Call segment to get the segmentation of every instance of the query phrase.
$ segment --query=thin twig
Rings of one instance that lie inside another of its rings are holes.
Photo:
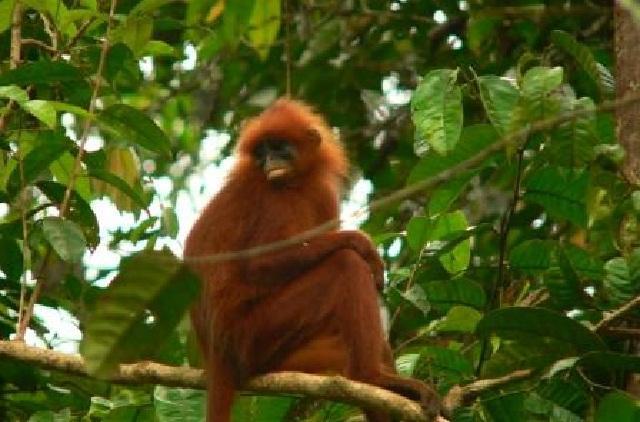
[[[32,45],[37,47],[47,52],[51,53],[55,53],[58,51],[53,47],[40,40],[29,38],[24,38],[26,39],[22,39],[22,45]]]
[[[494,308],[502,302],[502,295],[505,285],[505,268],[507,244],[510,222],[516,208],[520,196],[521,180],[523,169],[523,159],[524,151],[527,139],[525,138],[519,148],[517,156],[518,161],[517,163],[516,178],[513,189],[513,194],[511,202],[504,213],[500,223],[499,244],[499,256],[497,276],[491,292],[489,300],[487,302],[486,310],[488,311]],[[489,339],[485,338],[482,343],[478,364],[476,368],[476,375],[478,376],[487,357],[489,346]]]
[[[83,131],[79,141],[78,150],[61,205],[60,206],[59,217],[64,218],[69,208],[69,204],[74,185],[81,168],[81,162],[85,152],[85,148],[91,126],[91,119],[86,119],[84,123]],[[35,287],[29,298],[28,304],[24,310],[23,316],[18,327],[16,338],[23,339],[27,328],[33,315],[34,308],[39,299],[45,280],[41,275],[48,264],[51,253],[51,248],[48,248],[37,275]],[[96,104],[109,45],[111,26],[115,12],[117,0],[111,0],[111,4],[105,37],[103,41],[98,67],[96,72],[93,90],[88,112],[91,115],[95,114]]]
[[[25,308],[28,270],[30,265],[30,251],[28,243],[28,232],[27,211],[28,193],[25,187],[23,147],[22,149],[18,144],[17,157],[21,188],[20,197],[20,210],[23,240],[22,245],[23,271],[20,284],[20,294],[17,324],[17,340],[22,340],[24,336],[24,332],[19,329],[23,323],[25,312]],[[15,69],[21,64],[21,47],[22,45],[21,36],[22,14],[23,8],[20,0],[16,0],[12,16],[11,29],[10,68]],[[3,115],[2,126],[6,123],[7,114]],[[21,132],[18,132],[17,138],[19,142]],[[12,103],[9,103],[8,110],[11,110]]]
[[[632,310],[640,305],[640,296],[637,296],[611,312],[607,313],[599,323],[594,326],[593,331],[599,332],[607,328],[615,321],[621,318],[626,314]]]

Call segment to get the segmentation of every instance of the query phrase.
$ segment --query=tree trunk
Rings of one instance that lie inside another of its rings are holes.
[[[616,97],[621,98],[634,92],[640,88],[640,28],[634,20],[632,14],[617,2],[615,2],[614,11],[614,48],[616,63]],[[626,153],[625,161],[622,169],[625,177],[628,181],[636,185],[640,185],[640,103],[635,103],[626,107],[618,108],[616,112],[616,136]]]

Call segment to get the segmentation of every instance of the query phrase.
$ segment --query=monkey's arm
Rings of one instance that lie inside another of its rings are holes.
[[[289,281],[308,269],[316,265],[329,255],[340,249],[351,249],[357,252],[370,266],[373,278],[379,289],[383,287],[384,265],[370,239],[363,233],[359,231],[337,231],[322,234],[313,238],[307,242],[253,258],[242,263],[245,279],[252,282],[263,283],[284,282]]]

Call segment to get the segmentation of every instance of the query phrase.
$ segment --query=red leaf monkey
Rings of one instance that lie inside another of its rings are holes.
[[[382,285],[383,264],[369,238],[360,231],[335,231],[325,233],[300,244],[245,260],[194,266],[205,282],[201,299],[192,312],[192,318],[206,364],[209,382],[207,421],[212,422],[229,422],[234,393],[250,377],[267,372],[288,370],[312,373],[338,373],[354,379],[383,387],[419,401],[428,414],[438,413],[438,397],[427,385],[417,380],[402,378],[395,373],[390,348],[383,335],[378,307],[376,285]],[[341,182],[345,175],[347,163],[342,149],[324,120],[307,106],[296,101],[281,98],[245,126],[238,141],[235,165],[221,191],[208,203],[186,240],[185,257],[192,257],[245,249],[284,239],[314,227],[337,217]],[[367,419],[372,422],[390,421],[389,416],[370,410]]]

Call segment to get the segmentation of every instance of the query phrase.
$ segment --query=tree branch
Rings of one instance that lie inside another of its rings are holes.
[[[621,318],[627,313],[636,307],[640,306],[640,295],[627,302],[621,306],[606,314],[600,322],[594,326],[593,331],[596,332],[600,332],[605,329],[609,327],[613,322]]]
[[[343,402],[369,409],[383,410],[405,421],[426,421],[418,404],[412,401],[383,389],[363,383],[352,381],[340,376],[324,376],[290,372],[281,372],[256,377],[248,383],[247,390],[258,393],[275,394],[298,394],[316,398]],[[186,367],[174,367],[152,362],[141,362],[120,365],[119,371],[108,380],[116,383],[137,385],[144,384],[153,384],[196,389],[205,389],[205,380],[202,370]],[[33,365],[43,369],[56,370],[69,374],[90,377],[82,357],[40,348],[28,346],[21,342],[13,341],[0,341],[0,357],[12,359]]]

